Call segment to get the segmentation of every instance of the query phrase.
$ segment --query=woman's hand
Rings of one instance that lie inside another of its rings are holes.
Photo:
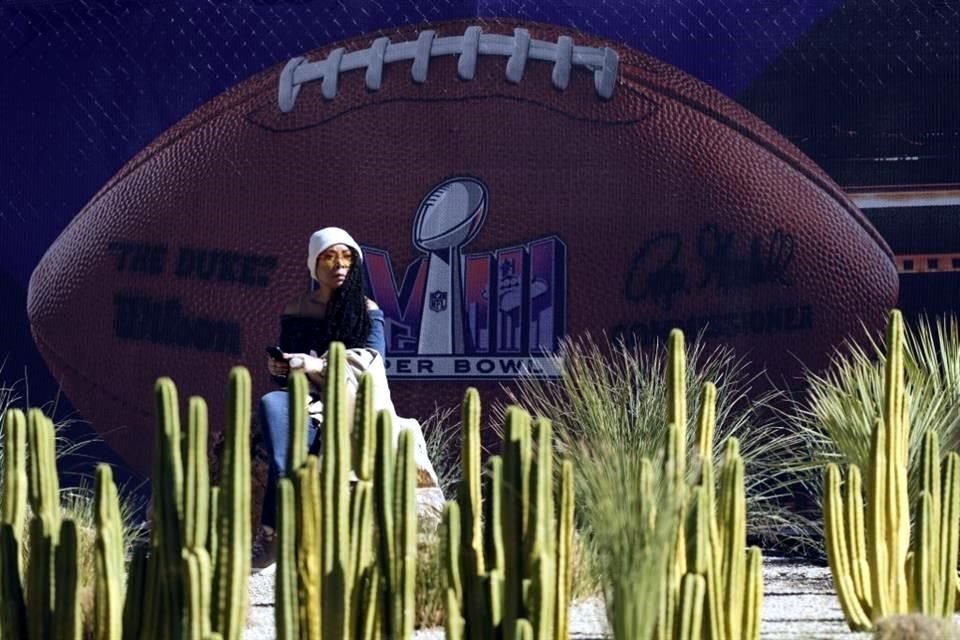
[[[301,370],[306,374],[308,378],[314,381],[322,380],[326,369],[326,359],[318,356],[314,350],[309,353],[300,353],[284,354],[289,364],[290,369],[297,369]]]

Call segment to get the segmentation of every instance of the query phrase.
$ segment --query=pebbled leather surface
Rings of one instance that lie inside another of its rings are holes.
[[[149,470],[154,379],[161,374],[175,378],[183,397],[199,393],[211,403],[212,425],[222,424],[226,377],[232,364],[245,364],[254,371],[255,397],[271,388],[264,367],[264,346],[275,343],[281,307],[307,284],[303,261],[309,233],[327,224],[345,227],[365,246],[388,250],[397,279],[420,254],[411,240],[415,214],[423,195],[446,178],[458,175],[478,177],[490,191],[486,222],[463,252],[493,251],[554,234],[566,245],[565,322],[569,333],[670,325],[704,318],[726,324],[724,340],[776,379],[796,377],[805,365],[820,369],[843,338],[881,327],[897,298],[897,278],[889,249],[831,179],[787,141],[735,103],[684,73],[640,53],[553,26],[524,24],[534,38],[550,41],[565,32],[578,44],[615,47],[621,56],[618,84],[611,101],[598,99],[590,72],[576,67],[567,91],[552,88],[549,63],[530,61],[519,85],[504,81],[506,58],[480,56],[474,81],[458,80],[455,56],[431,59],[426,83],[411,82],[408,61],[388,65],[379,92],[365,89],[362,70],[342,74],[336,99],[324,101],[318,82],[303,86],[292,114],[282,114],[275,103],[280,65],[252,77],[198,109],[138,154],[92,199],[44,256],[31,280],[27,307],[38,348],[75,405],[134,467]],[[193,322],[192,334],[167,344],[117,338],[117,297],[177,304],[177,313]],[[395,382],[391,388],[399,413],[424,419],[439,405],[459,403],[463,382]],[[121,265],[123,246],[162,246],[153,259]],[[177,275],[204,250],[205,277]],[[433,25],[441,36],[462,33],[468,22]],[[803,325],[800,329],[754,332],[754,327],[779,323]],[[388,32],[393,40],[415,39],[415,27]],[[487,398],[499,397],[499,382],[478,384]],[[335,46],[365,48],[378,33]],[[804,319],[785,317],[785,310],[803,307]],[[306,55],[311,61],[325,57],[332,45]]]

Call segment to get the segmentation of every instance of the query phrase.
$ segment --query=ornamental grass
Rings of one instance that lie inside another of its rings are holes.
[[[807,396],[784,415],[793,428],[808,444],[797,449],[788,466],[805,476],[810,491],[819,495],[823,467],[831,462],[844,466],[851,463],[867,469],[872,429],[882,410],[886,345],[884,337],[869,336],[860,344],[850,344],[835,356],[833,363],[824,374],[810,374]],[[960,451],[960,327],[955,316],[931,319],[923,317],[906,327],[904,349],[905,383],[911,429],[908,451],[910,505],[917,499],[917,481],[916,466],[920,460],[919,451],[924,434],[931,429],[937,433],[943,457],[950,451]]]
[[[522,378],[514,388],[508,388],[509,403],[526,407],[530,412],[553,420],[557,454],[576,460],[578,523],[588,537],[594,524],[621,517],[619,506],[625,496],[636,490],[638,461],[645,456],[658,465],[665,431],[666,384],[665,379],[666,348],[662,342],[644,349],[586,335],[565,341],[554,360],[561,376],[557,379]],[[723,442],[733,436],[739,440],[744,461],[749,535],[766,546],[788,544],[807,545],[808,522],[788,508],[801,479],[784,471],[783,462],[792,458],[804,444],[802,438],[781,426],[778,405],[786,400],[784,394],[770,388],[759,375],[749,373],[749,363],[725,346],[708,349],[701,335],[688,344],[686,378],[688,415],[687,452],[695,451],[695,422],[701,406],[703,385],[709,381],[717,387],[714,466],[719,469]],[[687,465],[690,475],[698,469],[691,457]]]
[[[96,533],[93,483],[90,475],[80,472],[64,472],[62,462],[68,459],[74,460],[87,458],[85,448],[97,440],[94,436],[80,437],[65,435],[78,421],[70,416],[57,418],[54,423],[56,460],[61,479],[71,477],[71,486],[61,487],[61,509],[64,519],[73,520],[77,526],[79,602],[83,618],[88,623],[92,620],[95,561],[94,549]],[[120,497],[120,508],[123,525],[122,533],[126,550],[146,538],[146,532],[143,525],[135,523],[136,515],[143,510],[133,491],[122,491]],[[18,408],[25,409],[29,404],[27,391],[21,392],[21,386],[26,389],[27,383],[25,379],[17,383],[0,382],[0,469],[5,466],[4,421],[7,410]],[[21,535],[24,542],[22,552],[22,570],[25,576],[28,570],[30,537],[25,527]],[[57,415],[57,401],[53,400],[42,407],[46,415]],[[25,522],[29,522],[33,515],[28,506]],[[0,474],[0,496],[4,490]]]

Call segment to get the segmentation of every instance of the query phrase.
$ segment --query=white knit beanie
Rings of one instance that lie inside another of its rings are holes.
[[[326,227],[315,232],[311,237],[309,243],[308,258],[307,262],[309,271],[312,278],[316,279],[315,269],[318,256],[332,246],[339,244],[346,245],[355,251],[360,262],[362,263],[363,257],[360,247],[352,237],[344,229],[337,227]]]

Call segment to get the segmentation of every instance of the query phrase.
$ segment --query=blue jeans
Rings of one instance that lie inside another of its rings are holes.
[[[276,495],[278,478],[286,472],[286,463],[290,437],[289,414],[289,394],[284,389],[266,393],[260,400],[259,415],[261,429],[270,458],[266,491],[264,496],[261,520],[262,524],[275,528],[276,524]],[[307,443],[308,449],[316,438],[318,429],[313,420],[307,416]]]

